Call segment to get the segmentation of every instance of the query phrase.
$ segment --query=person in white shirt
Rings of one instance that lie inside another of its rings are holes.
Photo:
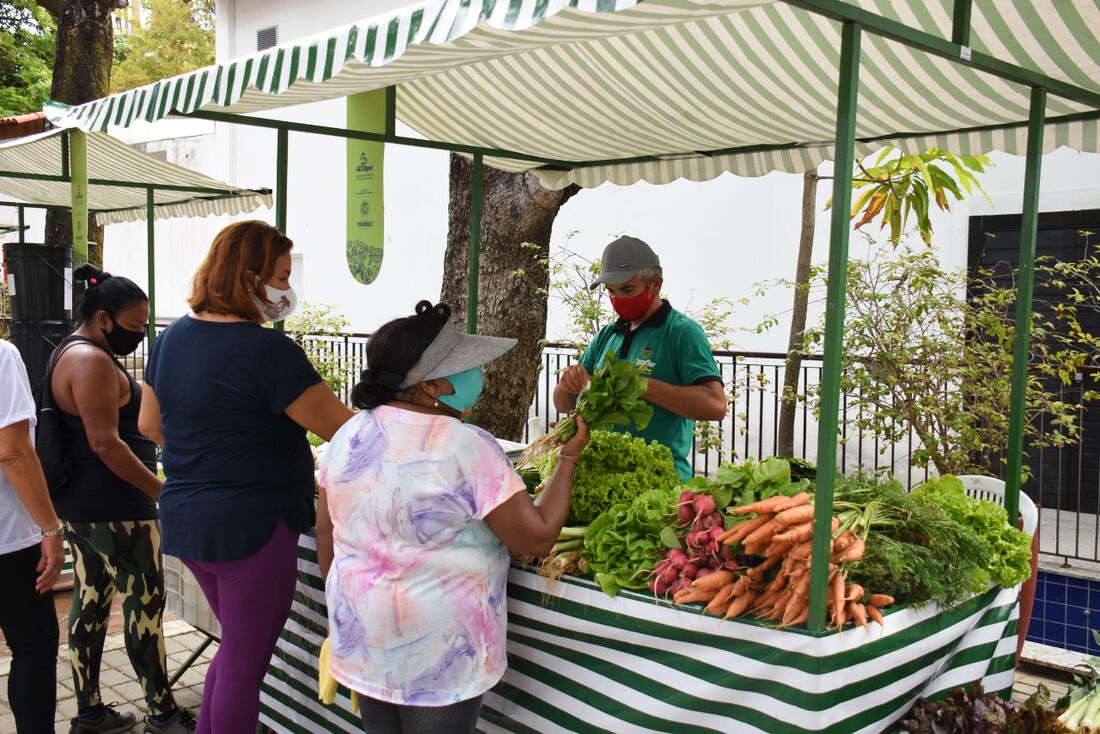
[[[25,367],[16,348],[0,339],[0,577],[4,582],[4,603],[0,605],[0,629],[12,654],[8,688],[8,698],[19,734],[53,732],[56,706],[56,666],[59,635],[52,591],[63,564],[62,527],[51,502],[46,483],[33,443],[35,408]]]

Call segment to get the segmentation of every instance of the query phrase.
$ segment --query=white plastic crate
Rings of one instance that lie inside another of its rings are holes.
[[[165,589],[165,606],[166,612],[185,621],[192,626],[216,638],[220,638],[220,626],[201,589],[194,577],[180,559],[165,554],[164,559]]]

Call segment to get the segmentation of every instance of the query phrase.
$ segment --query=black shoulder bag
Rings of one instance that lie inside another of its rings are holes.
[[[67,482],[72,462],[72,452],[65,447],[63,421],[52,392],[52,375],[59,359],[66,349],[74,343],[80,341],[99,346],[93,340],[77,336],[69,336],[62,340],[51,356],[46,373],[38,384],[33,394],[37,419],[35,430],[35,446],[51,495],[56,494]]]

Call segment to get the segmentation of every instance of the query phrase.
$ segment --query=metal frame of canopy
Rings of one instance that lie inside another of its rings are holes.
[[[157,215],[171,207],[195,203],[199,204],[258,195],[265,197],[271,194],[271,189],[234,189],[186,184],[92,177],[88,176],[86,148],[86,134],[78,130],[61,130],[60,174],[44,174],[25,171],[0,169],[0,178],[66,183],[70,185],[71,202],[69,207],[75,220],[86,215],[130,211],[134,207],[106,208],[85,205],[82,211],[75,203],[78,196],[86,196],[88,186],[100,186],[144,191],[144,217],[146,221],[148,290],[150,310],[147,332],[148,346],[155,338],[156,289],[155,284],[155,219],[181,215],[173,213]],[[56,202],[17,200],[0,200],[0,206],[16,208],[17,214],[18,243],[25,243],[25,210],[59,208]],[[170,191],[195,195],[189,198],[157,203],[154,198],[157,191]],[[75,236],[73,262],[87,259],[87,241],[82,242],[83,247],[77,247]],[[71,144],[75,138],[77,145],[85,150],[82,156],[71,156]],[[20,145],[20,138],[5,141],[5,145]],[[73,171],[73,161],[80,161],[79,170]]]
[[[1100,119],[1100,93],[970,48],[972,0],[953,0],[950,39],[927,33],[839,0],[785,0],[786,4],[841,23],[841,43],[833,161],[853,161],[856,143],[885,142],[901,133],[864,138],[856,137],[857,101],[859,97],[861,44],[865,32],[1031,89],[1028,121],[949,131],[1014,130],[1026,126],[1027,134],[1019,283],[1009,436],[1007,448],[1006,508],[1011,518],[1018,517],[1027,361],[1032,301],[1039,185],[1044,128],[1047,123]],[[481,208],[481,188],[485,155],[540,163],[545,171],[668,159],[658,155],[591,161],[561,160],[514,151],[395,135],[396,87],[387,87],[385,131],[367,132],[201,109],[183,114],[203,119],[277,129],[276,225],[286,229],[286,172],[289,130],[387,143],[448,150],[473,156],[473,169],[467,330],[476,331]],[[817,452],[818,472],[816,502],[819,509],[831,507],[835,486],[841,357],[845,304],[845,272],[849,255],[851,185],[839,175],[833,182],[820,424]],[[814,562],[811,576],[809,629],[823,632],[828,563]],[[814,539],[814,559],[828,558],[829,512],[816,512]],[[1088,111],[1048,119],[1046,115],[1048,94],[1085,105]],[[757,145],[696,152],[691,155],[711,156],[792,148],[787,145]]]

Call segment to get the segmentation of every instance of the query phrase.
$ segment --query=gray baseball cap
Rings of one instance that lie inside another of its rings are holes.
[[[589,287],[591,291],[602,284],[611,285],[619,285],[631,280],[639,270],[651,268],[660,268],[659,258],[644,241],[630,236],[621,236],[606,246],[601,257],[601,274]]]

